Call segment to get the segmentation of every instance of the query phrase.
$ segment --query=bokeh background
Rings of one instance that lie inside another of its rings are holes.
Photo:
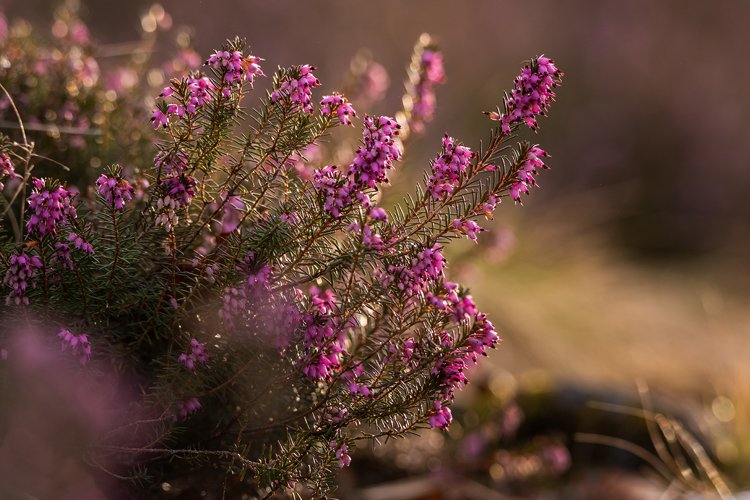
[[[404,77],[413,44],[423,32],[431,33],[443,51],[448,82],[437,89],[438,109],[426,133],[412,141],[398,183],[417,179],[446,131],[475,148],[491,125],[480,111],[494,109],[524,60],[544,52],[567,73],[550,117],[542,120],[539,137],[529,136],[552,154],[551,167],[522,208],[505,202],[477,246],[468,242],[455,245],[450,275],[470,285],[477,301],[503,333],[504,342],[464,394],[464,409],[451,438],[425,436],[421,442],[438,456],[448,441],[463,438],[482,412],[475,407],[488,393],[507,418],[510,401],[522,407],[527,434],[560,433],[572,460],[567,482],[588,477],[575,466],[598,460],[593,446],[576,442],[574,432],[597,431],[648,443],[643,431],[625,430],[615,416],[607,424],[607,411],[592,409],[590,401],[610,401],[641,408],[635,382],[647,385],[657,407],[683,418],[738,489],[750,482],[750,310],[747,306],[750,293],[750,168],[750,97],[747,91],[750,3],[742,1],[592,1],[414,0],[410,1],[163,0],[174,26],[189,30],[194,48],[204,56],[234,34],[245,37],[267,67],[307,63],[317,65],[324,92],[340,87],[354,55],[364,48],[388,71],[391,84],[383,100],[362,112],[392,114],[400,108]],[[81,14],[103,49],[139,39],[151,0],[82,0]],[[446,459],[416,460],[414,446],[392,451],[401,471],[369,477],[356,471],[341,479],[344,492],[385,481],[438,471]],[[8,17],[21,16],[40,26],[50,23],[57,0],[5,0],[0,5]],[[509,471],[496,456],[481,468],[479,483],[503,482]],[[608,454],[601,464],[643,475],[644,464]],[[155,46],[169,58],[174,45]],[[380,468],[377,453],[364,459]],[[582,491],[567,489],[571,499]]]

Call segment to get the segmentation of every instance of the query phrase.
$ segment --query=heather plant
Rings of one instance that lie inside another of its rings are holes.
[[[378,196],[403,159],[402,127],[395,118],[358,111],[343,94],[316,96],[316,68],[307,64],[268,71],[265,63],[236,38],[206,58],[203,69],[169,80],[151,112],[156,150],[145,187],[116,164],[102,169],[90,191],[80,193],[54,178],[35,176],[36,148],[24,131],[24,108],[7,95],[22,138],[3,141],[2,211],[9,231],[1,244],[4,292],[1,371],[23,362],[22,339],[30,330],[57,343],[57,350],[76,370],[113,377],[118,388],[107,427],[92,434],[81,459],[97,470],[152,492],[188,485],[191,474],[206,479],[200,490],[237,491],[268,497],[279,491],[324,495],[331,490],[334,470],[348,466],[357,443],[399,437],[427,427],[449,429],[454,393],[468,382],[468,370],[500,342],[489,316],[479,311],[468,289],[447,279],[446,244],[457,238],[477,239],[481,218],[489,218],[503,199],[519,203],[534,185],[547,155],[539,146],[516,139],[520,126],[537,127],[537,117],[546,112],[563,75],[548,57],[535,57],[523,68],[512,91],[489,116],[499,123],[475,150],[446,134],[415,191],[398,203],[381,207]],[[337,126],[363,129],[346,165],[322,165],[307,176],[298,168],[310,146],[322,147]],[[432,111],[431,87],[442,80],[442,62],[436,51],[424,47],[419,58],[428,79],[414,86],[415,103],[405,115],[410,128],[427,122]],[[256,99],[254,108],[244,104],[250,94]]]

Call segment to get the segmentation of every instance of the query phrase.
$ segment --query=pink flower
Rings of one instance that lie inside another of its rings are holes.
[[[341,124],[348,125],[353,125],[350,117],[355,117],[356,113],[352,105],[344,96],[337,94],[326,96],[320,102],[322,115],[327,116],[335,111]]]
[[[72,354],[78,356],[81,365],[85,365],[91,356],[91,348],[87,337],[85,334],[77,335],[72,334],[68,329],[62,329],[58,334],[58,338],[60,338],[62,342],[62,350],[70,350]]]
[[[557,68],[552,60],[542,55],[534,59],[522,69],[520,74],[515,80],[515,86],[510,95],[504,102],[504,109],[503,113],[493,112],[487,113],[492,120],[500,121],[503,133],[510,134],[511,128],[519,124],[523,123],[533,130],[537,130],[538,126],[536,116],[545,114],[549,106],[555,99],[556,95],[554,89],[559,85],[564,74]]]
[[[179,402],[173,416],[173,420],[184,420],[197,411],[202,408],[202,404],[200,402],[197,398],[191,398],[191,399]]]
[[[393,167],[393,162],[401,159],[402,153],[395,141],[396,136],[398,136],[400,127],[394,119],[387,116],[381,116],[377,118],[365,115],[362,145],[358,150],[354,159],[349,166],[347,174],[352,184],[359,190],[367,188],[376,189],[378,184],[387,182],[386,172]]]
[[[450,408],[444,406],[438,401],[433,402],[433,408],[434,410],[432,416],[430,416],[429,421],[431,428],[447,429],[452,421],[452,414]]]
[[[0,191],[4,190],[4,185],[2,181],[3,177],[16,177],[14,165],[10,157],[7,153],[0,153]]]
[[[280,83],[279,87],[274,90],[271,95],[272,102],[287,101],[300,108],[305,112],[311,113],[313,110],[311,98],[313,88],[320,86],[320,82],[312,73],[316,68],[309,65],[302,65],[292,70]],[[352,112],[354,109],[349,106]]]
[[[380,207],[376,207],[371,209],[369,213],[369,217],[376,221],[387,221],[387,214],[386,210]]]
[[[477,235],[484,230],[475,222],[471,220],[465,220],[455,219],[452,223],[453,228],[460,232],[466,234],[468,238],[477,243]]]
[[[6,298],[6,305],[14,304],[18,305],[22,304],[29,305],[29,300],[26,294],[29,288],[36,288],[36,277],[37,271],[43,267],[41,259],[35,255],[27,255],[22,249],[18,254],[12,255],[9,259],[9,265],[4,278],[3,283],[10,287],[11,291]]]
[[[132,200],[133,188],[128,181],[118,176],[108,176],[102,173],[96,182],[98,194],[104,197],[105,201],[116,210],[123,210],[125,202]]]
[[[190,341],[191,351],[188,353],[183,353],[178,357],[178,361],[184,364],[187,369],[191,371],[195,371],[196,364],[200,364],[204,365],[208,362],[209,356],[204,344],[194,338]]]
[[[94,255],[94,250],[91,244],[85,241],[82,237],[75,233],[69,233],[67,240],[72,243],[76,249],[80,250],[90,255]]]
[[[170,104],[165,106],[159,107],[153,110],[151,120],[154,129],[157,129],[160,125],[164,128],[168,127],[169,116],[178,112],[178,108],[176,104]]]
[[[72,204],[72,197],[68,190],[60,186],[52,188],[47,186],[45,179],[33,178],[32,183],[34,188],[28,199],[28,209],[32,212],[27,223],[27,228],[30,233],[36,233],[43,238],[46,234],[56,235],[57,227],[65,223],[70,218],[74,220],[77,216],[76,211]]]
[[[431,248],[426,248],[422,250],[410,261],[409,265],[398,265],[394,264],[388,265],[385,271],[380,274],[381,283],[386,287],[394,286],[399,291],[412,295],[424,291],[433,283],[442,277],[446,261],[441,252],[442,248],[438,243]]]
[[[224,81],[231,85],[240,83],[247,80],[252,86],[255,76],[265,76],[259,64],[263,59],[251,55],[246,57],[239,51],[234,51],[220,50],[211,55],[205,63],[205,65],[210,66],[222,73]]]
[[[416,74],[417,78],[410,90],[410,94],[413,100],[411,112],[409,118],[409,128],[419,134],[423,131],[427,122],[431,121],[436,107],[435,86],[444,83],[445,78],[442,53],[432,48],[425,48],[420,55],[419,68]]]
[[[473,152],[468,148],[459,144],[451,137],[446,134],[443,139],[443,153],[432,163],[432,174],[429,179],[427,186],[427,190],[432,194],[434,200],[438,200],[444,198],[451,193],[457,187],[470,164],[473,157]]]
[[[351,458],[349,454],[348,455],[349,450],[347,445],[343,443],[339,444],[335,441],[331,441],[329,445],[331,449],[335,449],[335,456],[337,460],[337,464],[339,468],[348,467],[351,463]]]

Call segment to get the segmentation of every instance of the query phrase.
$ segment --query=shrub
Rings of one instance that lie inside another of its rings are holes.
[[[3,309],[3,369],[24,360],[14,331],[37,331],[42,337],[58,339],[75,370],[111,377],[118,392],[107,412],[120,412],[86,441],[85,460],[102,471],[143,481],[140,487],[153,491],[168,481],[178,483],[199,472],[209,478],[200,489],[217,492],[233,486],[264,496],[285,489],[323,495],[332,488],[332,471],[350,465],[350,453],[358,442],[401,436],[426,427],[449,428],[454,391],[467,382],[467,370],[500,341],[492,322],[475,305],[467,289],[446,279],[445,245],[457,238],[478,239],[480,218],[489,217],[504,198],[520,203],[548,156],[540,147],[515,139],[520,125],[536,129],[538,115],[546,113],[562,74],[544,55],[533,59],[522,70],[512,91],[488,117],[499,123],[476,151],[447,135],[414,194],[389,207],[379,205],[379,195],[403,157],[402,127],[394,117],[360,115],[343,94],[312,97],[320,83],[309,65],[280,68],[266,80],[261,59],[250,54],[243,41],[235,39],[207,58],[204,71],[171,80],[159,97],[150,119],[158,137],[153,167],[141,182],[116,165],[106,167],[88,193],[79,193],[55,179],[34,177],[37,149],[25,136],[2,141],[3,213],[9,231],[1,246],[6,300]],[[423,78],[409,87],[415,97],[399,119],[419,132],[432,114],[432,86],[442,81],[442,63],[436,48],[421,48]],[[361,117],[362,137],[347,166],[311,165],[303,152],[322,143],[334,127],[354,125]],[[247,111],[242,104],[249,94],[260,94],[256,108]],[[262,93],[253,87],[270,80],[270,89]],[[314,168],[311,178],[299,173]]]

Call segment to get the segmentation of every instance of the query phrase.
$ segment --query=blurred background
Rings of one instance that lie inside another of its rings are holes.
[[[621,498],[659,498],[671,481],[624,443],[633,443],[659,456],[642,414],[625,416],[623,408],[661,412],[685,425],[737,491],[750,484],[750,310],[748,305],[750,256],[750,154],[750,97],[747,92],[750,3],[742,1],[500,1],[413,0],[409,2],[168,0],[161,2],[175,33],[182,33],[202,58],[235,34],[246,38],[269,72],[277,65],[313,64],[323,85],[320,95],[343,86],[352,58],[364,49],[387,72],[389,84],[382,100],[360,112],[393,114],[400,108],[404,77],[414,43],[423,32],[430,33],[443,51],[447,82],[437,89],[437,111],[425,133],[411,140],[398,182],[411,186],[438,150],[445,132],[476,148],[491,126],[481,111],[495,109],[524,61],[541,53],[553,58],[566,75],[550,117],[540,120],[541,133],[527,136],[552,154],[551,167],[522,207],[505,202],[476,244],[464,241],[453,246],[449,276],[471,286],[475,298],[503,334],[504,343],[474,378],[459,402],[458,417],[449,436],[431,432],[416,440],[358,452],[353,468],[341,476],[341,495],[356,498],[500,498],[540,496],[596,499],[621,487]],[[111,53],[155,29],[150,0],[81,0],[80,13],[101,51]],[[0,1],[7,18],[23,17],[42,29],[51,24],[57,0]],[[451,478],[456,492],[434,492],[434,474]],[[175,43],[153,44],[155,56],[171,57]],[[623,442],[592,443],[593,435],[620,438]],[[700,482],[707,466],[701,465],[693,474]]]

